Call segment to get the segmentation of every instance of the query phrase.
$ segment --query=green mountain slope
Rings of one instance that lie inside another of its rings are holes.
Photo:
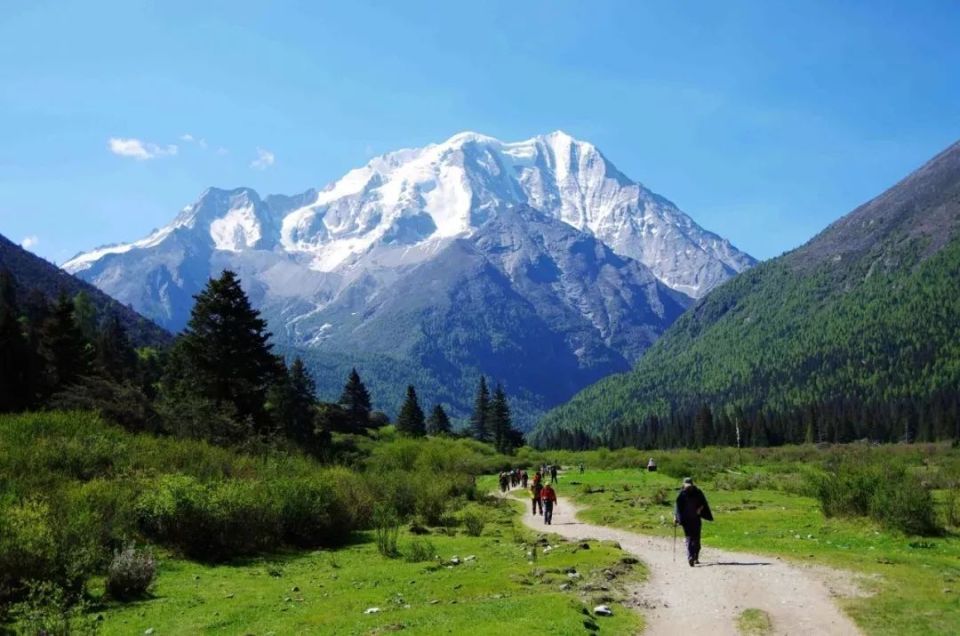
[[[632,372],[606,378],[543,417],[530,437],[536,445],[577,446],[596,444],[666,445],[734,442],[734,428],[738,422],[748,443],[762,444],[811,439],[843,440],[867,436],[876,439],[929,439],[956,436],[960,379],[960,142],[952,146],[892,188],[833,224],[804,246],[746,272],[717,289],[688,310],[643,357]]]
[[[30,294],[39,294],[48,300],[55,300],[60,293],[73,297],[82,292],[89,299],[96,314],[95,318],[97,322],[108,314],[118,315],[133,344],[137,346],[152,346],[168,344],[172,339],[171,334],[132,309],[118,302],[92,285],[73,276],[54,265],[22,248],[0,234],[0,271],[8,271],[11,275],[18,298],[28,302]]]

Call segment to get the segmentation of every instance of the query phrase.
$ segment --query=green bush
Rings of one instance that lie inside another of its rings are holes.
[[[400,519],[394,510],[387,506],[381,504],[376,507],[373,515],[373,519],[378,550],[381,555],[392,558],[398,555],[398,542]]]
[[[428,561],[434,559],[437,553],[433,543],[427,539],[420,538],[416,538],[411,540],[405,553],[406,560],[412,562],[419,562]]]
[[[477,537],[481,535],[484,529],[486,521],[484,516],[477,511],[469,510],[463,514],[463,522],[468,535]]]

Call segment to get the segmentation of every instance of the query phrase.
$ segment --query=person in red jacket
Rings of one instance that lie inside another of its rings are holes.
[[[546,484],[543,488],[540,493],[543,511],[544,519],[546,525],[552,525],[552,516],[554,508],[557,503],[557,497],[552,485]]]

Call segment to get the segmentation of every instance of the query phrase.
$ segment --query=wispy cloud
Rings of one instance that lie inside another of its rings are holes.
[[[21,246],[25,249],[29,250],[38,245],[40,241],[36,235],[29,235],[24,238],[21,242]]]
[[[262,148],[257,148],[257,158],[251,162],[250,167],[259,170],[264,170],[275,164],[275,156],[273,152]]]
[[[132,158],[141,161],[167,156],[177,155],[178,148],[175,144],[170,144],[163,146],[147,142],[134,138],[110,138],[108,144],[110,151],[119,156]]]
[[[194,143],[203,150],[206,150],[208,146],[206,139],[201,137],[196,137],[190,133],[184,133],[178,138],[182,141],[186,143]]]
[[[229,154],[229,150],[222,146],[217,149],[216,153],[221,156],[225,156],[225,155]]]

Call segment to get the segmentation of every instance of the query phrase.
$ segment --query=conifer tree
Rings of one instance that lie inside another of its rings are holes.
[[[701,448],[714,442],[713,437],[713,417],[712,412],[709,406],[705,404],[702,405],[694,419],[694,448]]]
[[[485,377],[481,375],[476,395],[473,413],[471,417],[471,435],[476,439],[480,441],[490,441],[492,436],[489,424],[490,406],[490,396]]]
[[[416,437],[423,437],[426,433],[426,429],[424,413],[419,405],[415,389],[413,385],[407,386],[406,398],[402,406],[396,422],[397,431],[405,435]]]
[[[489,408],[488,426],[492,433],[494,445],[498,452],[505,453],[510,452],[514,447],[516,435],[513,431],[509,406],[502,386],[498,383],[495,389]]]
[[[32,390],[29,374],[31,366],[29,362],[30,352],[29,345],[19,321],[19,313],[16,303],[16,298],[11,275],[4,269],[0,274],[0,412],[18,411],[30,406]]]
[[[268,425],[265,409],[265,396],[270,385],[278,379],[283,364],[272,353],[266,323],[252,307],[235,274],[226,269],[218,279],[211,279],[204,290],[197,296],[188,326],[176,343],[167,368],[168,382],[176,386],[175,391],[210,402],[218,409],[225,407],[237,422],[251,421],[262,433]]]
[[[78,378],[89,374],[91,370],[91,359],[89,343],[85,340],[75,321],[73,302],[65,294],[61,294],[52,311],[40,327],[39,340],[39,348],[44,367],[44,389],[47,396],[71,384]]]
[[[319,452],[323,444],[323,433],[318,435],[316,429],[316,385],[301,359],[297,357],[281,379],[271,389],[268,395],[268,402],[272,416],[280,433],[310,452]]]
[[[118,315],[112,313],[106,319],[97,333],[94,345],[95,351],[95,361],[99,371],[119,382],[132,382],[137,376],[137,355],[130,342],[125,329]]]
[[[355,367],[353,368],[344,387],[339,403],[347,412],[351,422],[355,429],[361,430],[368,427],[371,409],[371,398]]]
[[[433,409],[427,421],[427,434],[434,435],[448,434],[452,431],[450,421],[442,405],[437,404]]]

